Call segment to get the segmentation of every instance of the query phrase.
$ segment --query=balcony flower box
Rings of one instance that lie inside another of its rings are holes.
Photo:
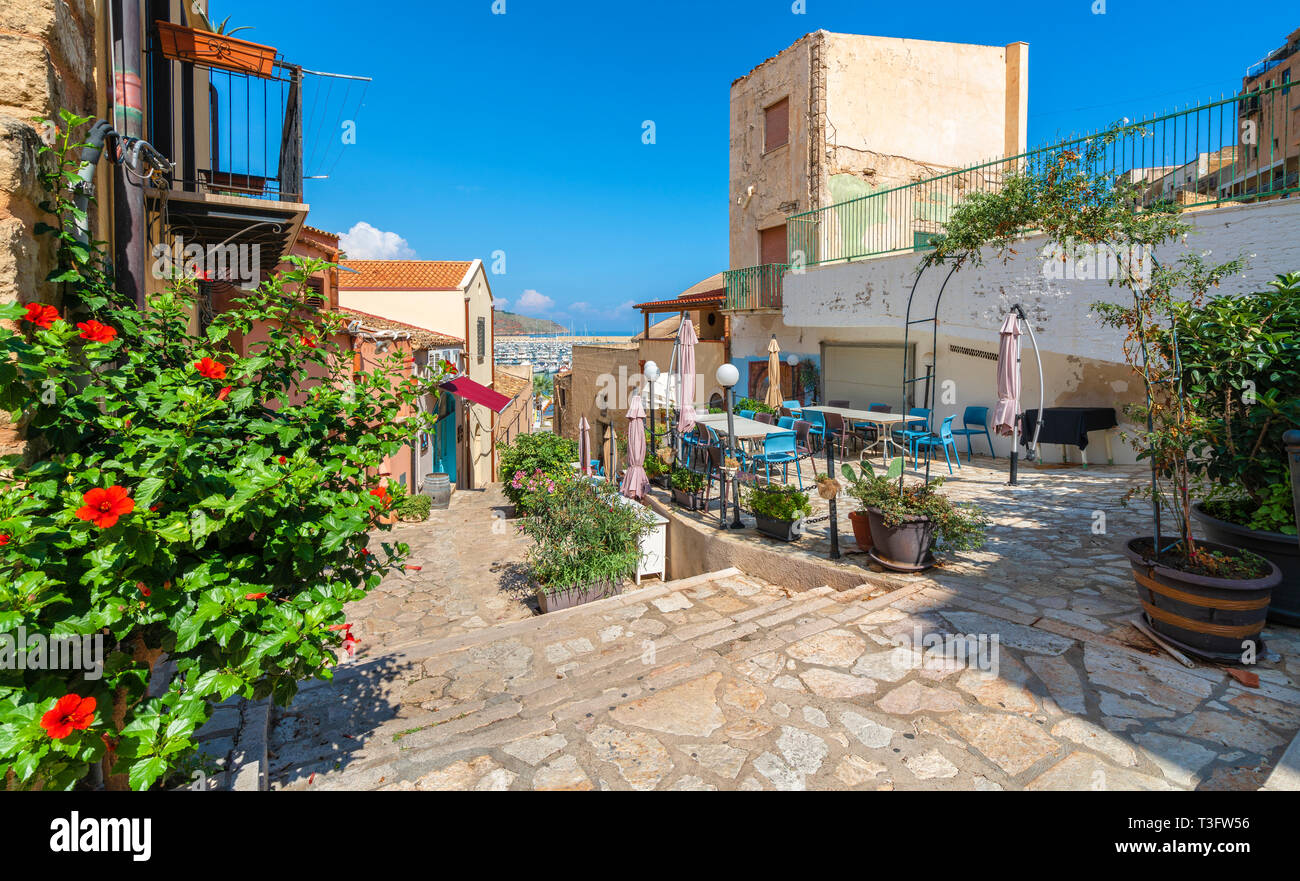
[[[156,22],[159,38],[159,46],[164,56],[172,59],[264,77],[271,76],[277,50],[272,47],[208,31],[191,28],[160,20]]]

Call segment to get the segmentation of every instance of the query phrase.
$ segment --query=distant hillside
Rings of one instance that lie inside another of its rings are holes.
[[[563,333],[567,331],[565,327],[551,320],[532,317],[496,310],[495,315],[495,335],[500,336],[547,333]]]

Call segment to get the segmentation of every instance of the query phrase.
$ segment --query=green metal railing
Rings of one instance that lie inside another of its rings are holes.
[[[1144,205],[1168,199],[1186,205],[1205,206],[1282,197],[1300,191],[1300,134],[1293,122],[1291,83],[1285,82],[1139,122],[1124,124],[1085,171],[1139,186]],[[997,159],[791,216],[786,223],[790,265],[809,265],[927,249],[932,235],[941,233],[956,204],[974,192],[997,192],[1011,175],[1041,173],[1066,149],[1082,157],[1100,133],[1093,133],[1015,156]]]
[[[745,268],[726,271],[726,309],[740,311],[778,309],[782,308],[782,276],[790,267],[786,264],[763,264]]]

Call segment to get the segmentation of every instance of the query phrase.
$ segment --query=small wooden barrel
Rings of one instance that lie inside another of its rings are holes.
[[[431,497],[433,509],[448,509],[451,495],[449,475],[445,473],[431,473],[426,475],[422,493]]]
[[[1273,589],[1281,580],[1281,571],[1272,563],[1269,575],[1254,579],[1228,579],[1198,575],[1152,564],[1133,547],[1140,542],[1150,543],[1150,537],[1129,540],[1123,549],[1131,564],[1145,616],[1152,629],[1179,647],[1205,658],[1240,663],[1249,651],[1258,656],[1264,649],[1261,633],[1264,628]],[[1219,551],[1233,551],[1229,546],[1202,541],[1200,546]]]

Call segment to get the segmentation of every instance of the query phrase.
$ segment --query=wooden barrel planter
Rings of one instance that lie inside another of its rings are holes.
[[[1261,635],[1268,613],[1273,588],[1281,581],[1281,571],[1270,561],[1270,574],[1256,579],[1229,579],[1194,574],[1151,563],[1135,546],[1141,542],[1151,543],[1151,537],[1130,539],[1122,548],[1130,561],[1145,617],[1151,628],[1179,648],[1208,659],[1240,663],[1247,643],[1253,643],[1256,656],[1264,651]],[[1201,546],[1220,551],[1234,551],[1231,546],[1202,541]]]
[[[448,473],[428,473],[426,477],[424,489],[424,493],[432,498],[432,509],[448,509],[451,496],[451,488]]]
[[[1272,561],[1281,571],[1281,583],[1274,589],[1269,609],[1269,620],[1300,628],[1300,543],[1294,535],[1258,530],[1216,518],[1207,513],[1200,502],[1193,507],[1193,515],[1199,522],[1205,535],[1209,540],[1251,551]]]

